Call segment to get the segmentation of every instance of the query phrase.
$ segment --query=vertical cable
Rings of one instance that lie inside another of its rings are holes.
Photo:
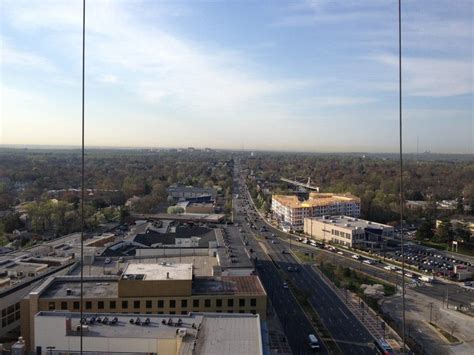
[[[81,154],[81,236],[80,275],[80,353],[83,354],[83,328],[82,324],[83,314],[83,278],[84,256],[84,244],[83,246],[84,238],[84,204],[85,172],[84,160],[85,152],[84,148],[85,144],[84,135],[85,137],[85,116],[84,112],[85,90],[85,0],[83,0],[82,42],[82,121]]]
[[[398,26],[399,44],[398,42],[399,50],[399,138],[400,182],[400,219],[401,241],[402,272],[402,280],[401,284],[402,288],[402,340],[403,344],[402,352],[404,355],[406,350],[405,347],[405,320],[405,265],[404,242],[403,215],[404,204],[403,185],[403,169],[402,130],[402,61],[401,38],[401,0],[398,0]]]

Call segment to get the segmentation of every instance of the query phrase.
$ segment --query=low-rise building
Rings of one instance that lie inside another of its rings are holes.
[[[271,208],[274,216],[281,224],[295,230],[302,230],[304,225],[304,219],[310,217],[321,217],[327,215],[344,215],[354,217],[360,216],[360,198],[348,193],[344,194],[321,193],[311,192],[308,199],[301,201],[296,195],[273,195]]]
[[[259,315],[243,314],[190,313],[184,315],[176,316],[172,315],[124,314],[105,313],[98,315],[94,313],[86,313],[81,321],[80,314],[67,312],[49,312],[41,311],[34,316],[34,341],[31,346],[42,354],[48,354],[48,349],[53,349],[57,352],[66,353],[78,352],[80,348],[80,335],[82,326],[83,342],[83,351],[90,353],[166,354],[171,355],[247,354],[258,355],[263,354],[260,320]]]
[[[185,213],[190,213],[207,214],[214,213],[216,208],[215,205],[214,201],[204,202],[180,201],[182,202],[178,202],[176,206],[182,207],[183,208]]]
[[[134,263],[126,265],[120,276],[86,276],[83,280],[83,311],[93,313],[108,313],[121,314],[125,313],[186,315],[190,312],[245,313],[259,314],[261,319],[266,319],[266,293],[258,277],[254,275],[238,276],[196,276],[193,272],[193,264],[173,264],[169,263],[153,264]],[[80,299],[81,282],[79,276],[60,276],[51,278],[29,293],[21,302],[21,332],[29,348],[34,342],[34,320],[37,313],[43,311],[62,311],[79,312],[81,308]]]
[[[386,239],[394,237],[394,228],[391,226],[348,216],[324,216],[317,218],[305,218],[304,223],[304,233],[319,241],[330,242],[343,245],[347,247],[377,249],[382,247],[386,243]]]
[[[168,186],[167,191],[168,195],[173,198],[178,200],[181,199],[195,198],[207,196],[210,196],[211,199],[215,199],[217,195],[217,191],[213,188],[197,187],[191,186],[173,185],[169,187]]]

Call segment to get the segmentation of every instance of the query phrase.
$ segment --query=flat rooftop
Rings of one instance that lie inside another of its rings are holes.
[[[257,275],[251,275],[249,276],[233,276],[211,277],[195,277],[192,283],[192,295],[251,295],[260,296],[266,294],[264,289]],[[76,276],[57,276],[59,277],[50,278],[33,291],[40,294],[40,298],[51,299],[77,299],[80,294],[80,279]],[[103,276],[101,277],[85,277],[83,282],[84,298],[118,298],[118,276]]]
[[[88,320],[88,329],[84,336],[88,337],[154,339],[165,339],[176,338],[178,331],[184,334],[183,343],[180,350],[180,354],[209,355],[234,354],[249,354],[258,355],[262,354],[262,341],[259,315],[249,314],[201,313],[189,313],[185,315],[119,314],[100,314],[101,322],[90,322],[94,314],[85,313],[84,317]],[[64,337],[72,338],[79,337],[80,333],[76,330],[81,321],[79,313],[61,312],[53,312],[43,311],[35,315],[36,338],[39,346],[63,344]],[[52,326],[56,326],[58,344],[54,344],[55,338],[41,330]],[[66,319],[71,319],[71,330],[67,330]],[[103,323],[104,316],[108,318],[108,324]],[[110,326],[110,322],[116,317],[116,323]],[[69,342],[70,346],[74,346],[78,342]],[[74,351],[78,349],[71,348],[66,350]],[[137,319],[141,320],[140,324],[136,324]],[[147,325],[142,324],[148,319]],[[130,322],[133,318],[134,322]]]
[[[154,263],[129,263],[125,268],[122,275],[122,279],[131,278],[133,274],[136,280],[139,274],[139,279],[147,281],[158,280],[191,280],[193,272],[193,264],[175,264],[163,262],[162,264]]]
[[[320,193],[310,192],[308,200],[300,201],[296,195],[272,195],[272,199],[277,201],[283,205],[287,207],[294,208],[303,208],[316,207],[336,204],[341,203],[347,203],[349,202],[360,203],[360,198],[357,197],[349,193],[343,194]]]
[[[250,275],[248,276],[224,276],[213,278],[195,278],[192,288],[193,295],[206,294],[211,294],[248,295],[257,295],[255,296],[265,295],[265,291],[257,275]]]
[[[193,272],[195,276],[213,276],[213,267],[219,263],[216,257],[204,255],[195,255],[197,256],[167,257],[143,258],[134,258],[124,257],[123,261],[119,261],[119,257],[109,257],[111,263],[105,264],[106,257],[96,258],[92,264],[88,265],[84,265],[84,276],[91,276],[114,275],[119,275],[127,263],[138,263],[143,264],[152,263],[156,263],[160,264],[164,262],[173,264],[178,263],[193,264]],[[70,275],[80,275],[80,267],[77,267],[70,271]]]
[[[77,277],[66,277],[62,276],[47,281],[34,291],[35,292],[40,291],[40,298],[53,299],[78,299],[80,296],[80,279]],[[118,278],[91,278],[85,277],[83,284],[83,298],[118,298]],[[68,290],[70,290],[70,294],[68,294]]]
[[[234,226],[223,229],[216,229],[216,237],[218,245],[217,253],[219,261],[219,265],[224,269],[240,268],[243,269],[253,269],[253,265],[247,253],[238,228]]]
[[[375,229],[390,229],[394,227],[379,223],[361,219],[348,216],[337,215],[339,216],[333,216],[313,217],[308,219],[317,221],[323,223],[334,225],[340,227],[351,229],[364,229],[368,228]]]

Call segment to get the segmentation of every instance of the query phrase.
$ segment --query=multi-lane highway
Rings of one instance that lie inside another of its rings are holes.
[[[253,237],[250,229],[245,224],[244,215],[241,211],[242,207],[239,202],[234,200],[234,222],[242,226],[242,231],[241,235],[246,236],[245,241],[248,245],[248,250],[252,250],[251,256],[255,263],[260,278],[267,292],[268,296],[283,327],[286,337],[291,349],[294,354],[310,354],[315,352],[310,349],[308,342],[308,335],[317,333],[313,327],[295,298],[291,290],[283,287],[284,282],[279,271],[267,252],[268,245],[259,241]],[[329,353],[321,341],[320,353],[325,354]],[[234,227],[228,231],[239,232]]]
[[[334,292],[308,264],[300,266],[294,256],[287,251],[287,244],[280,241],[276,238],[281,232],[266,225],[254,212],[245,187],[236,173],[234,191],[240,191],[240,199],[234,199],[234,222],[239,224],[254,255],[257,259],[257,269],[264,285],[287,335],[291,348],[296,354],[310,351],[307,342],[307,335],[315,332],[291,292],[297,292],[306,295],[311,305],[316,311],[325,327],[336,342],[338,350],[343,353],[360,354],[373,354],[372,345],[374,338]],[[255,239],[256,230],[260,230],[263,225],[269,230],[257,233],[268,238]],[[285,279],[289,280],[289,289],[283,286]],[[305,344],[302,349],[301,343]]]

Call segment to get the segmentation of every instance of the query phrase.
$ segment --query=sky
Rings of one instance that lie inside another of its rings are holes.
[[[394,152],[398,150],[398,5],[394,0],[213,1],[86,0],[86,145],[128,147],[203,147],[255,150]],[[82,0],[0,0],[0,145],[81,145],[81,86]],[[402,0],[403,138],[405,152],[474,153],[473,114],[474,91],[473,44],[474,15],[473,2],[469,0]]]

